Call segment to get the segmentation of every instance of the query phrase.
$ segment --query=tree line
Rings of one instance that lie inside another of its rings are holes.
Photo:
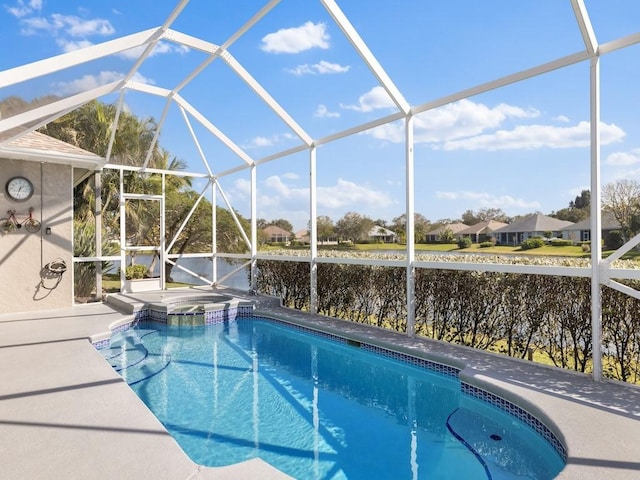
[[[530,355],[559,367],[587,373],[592,369],[591,302],[590,278],[418,268],[416,272],[416,308],[415,335],[526,359]],[[398,267],[321,263],[317,267],[318,314],[407,333],[406,269]],[[602,286],[604,376],[632,383],[640,383],[640,325],[636,320],[640,301],[616,290]],[[308,311],[310,299],[310,270],[308,262],[259,260],[257,285],[259,292],[280,297],[285,306]],[[640,287],[640,281],[627,283],[634,288]]]
[[[374,219],[354,211],[349,211],[336,221],[325,215],[316,218],[317,240],[321,242],[333,239],[355,242],[367,240],[371,229],[377,226],[392,230],[401,243],[406,242],[406,215],[402,214],[394,218],[390,222],[382,218]],[[604,185],[602,192],[603,212],[609,213],[618,222],[621,241],[628,240],[640,231],[640,183],[631,179],[621,179]],[[541,212],[532,212],[523,215],[509,216],[501,208],[481,208],[477,210],[468,209],[458,218],[442,218],[432,222],[419,212],[414,215],[414,243],[425,243],[427,233],[440,227],[455,223],[463,223],[470,226],[485,221],[491,220],[509,224],[529,215]],[[591,195],[590,190],[583,190],[566,207],[550,213],[550,217],[577,223],[590,217]],[[294,235],[293,227],[288,220],[281,218],[271,221],[258,219],[258,228],[261,230],[271,225],[275,225]],[[309,224],[306,232],[310,231]],[[453,241],[453,233],[450,240]],[[269,240],[263,237],[263,241]]]

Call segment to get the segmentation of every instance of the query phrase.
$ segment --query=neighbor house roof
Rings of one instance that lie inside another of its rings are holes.
[[[263,231],[264,232],[271,236],[273,235],[277,235],[285,237],[291,237],[291,233],[284,229],[275,225],[271,225],[264,228]]]
[[[492,232],[500,228],[504,227],[508,225],[507,223],[500,222],[493,220],[487,220],[475,224],[457,232],[458,233],[464,235],[472,235],[476,234]]]
[[[614,230],[622,228],[620,224],[616,219],[612,212],[608,211],[603,211],[601,215],[601,226],[602,230]],[[581,221],[563,228],[561,230],[565,231],[582,230],[591,230],[591,221],[590,217],[589,217]]]
[[[395,232],[384,227],[378,226],[373,226],[368,233],[369,238],[370,237],[381,236],[396,236]]]
[[[529,215],[511,224],[505,226],[494,231],[497,233],[528,232],[558,231],[567,226],[573,225],[573,222],[559,220],[539,213]]]
[[[438,235],[442,234],[445,230],[449,229],[455,234],[460,233],[460,231],[465,229],[469,227],[469,226],[463,223],[453,223],[451,224],[447,224],[428,232],[426,235]]]

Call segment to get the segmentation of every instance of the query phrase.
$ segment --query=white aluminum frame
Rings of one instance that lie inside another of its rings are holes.
[[[180,231],[195,211],[198,203],[209,189],[212,200],[212,252],[190,255],[212,258],[212,284],[218,284],[216,258],[233,258],[247,260],[237,271],[250,265],[250,290],[256,290],[256,262],[261,259],[285,261],[309,261],[311,271],[310,298],[312,313],[317,311],[317,266],[321,263],[336,263],[403,267],[407,273],[407,288],[408,335],[413,335],[415,320],[415,268],[426,268],[590,277],[592,285],[592,321],[594,380],[602,380],[601,327],[601,286],[605,285],[640,299],[640,293],[613,279],[640,279],[640,271],[614,268],[614,262],[640,242],[640,235],[632,239],[606,260],[602,259],[601,237],[600,130],[600,56],[640,43],[640,31],[599,46],[583,0],[570,0],[576,21],[584,42],[584,50],[460,91],[413,106],[409,104],[335,0],[318,0],[397,107],[397,112],[319,139],[312,138],[230,53],[228,48],[263,18],[278,4],[280,0],[270,0],[223,44],[217,45],[170,28],[190,1],[180,0],[162,26],[86,48],[0,72],[0,88],[42,76],[136,47],[144,47],[144,51],[123,79],[5,119],[0,119],[0,133],[29,123],[33,130],[92,100],[114,92],[121,92],[106,159],[106,167],[120,170],[121,186],[124,171],[162,173],[164,190],[164,175],[177,175],[208,179],[208,183],[182,225]],[[590,61],[590,130],[591,214],[591,268],[428,261],[416,261],[414,238],[415,193],[413,124],[415,115],[464,99],[576,64]],[[404,121],[405,128],[406,206],[405,205],[407,249],[403,260],[381,260],[319,257],[317,245],[317,178],[318,146],[396,121]],[[183,88],[219,57],[234,72],[300,140],[302,144],[255,160],[180,95]],[[154,140],[155,144],[171,104],[177,105],[206,170],[206,174],[147,169],[152,150],[148,151],[143,167],[116,165],[109,162],[125,93],[132,90],[163,97],[166,101]],[[261,255],[257,249],[257,168],[263,164],[309,150],[309,200],[311,247],[309,257]],[[169,41],[205,53],[207,57],[172,89],[141,83],[131,80],[159,41]],[[251,183],[251,231],[247,237],[219,181],[222,177],[246,171]],[[250,252],[246,254],[218,253],[216,245],[216,210],[218,193],[229,208]],[[239,165],[219,172],[205,155],[190,120],[194,119],[238,157]],[[175,240],[159,247],[163,261],[173,262],[178,256],[168,254]],[[124,223],[124,202],[130,194],[121,193],[121,218]],[[99,256],[77,259],[73,261],[100,261],[108,258]],[[165,239],[164,214],[161,220],[161,238]],[[121,249],[125,249],[124,228],[121,229]]]

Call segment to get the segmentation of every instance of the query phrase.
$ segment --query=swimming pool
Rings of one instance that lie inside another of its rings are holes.
[[[333,478],[366,479],[378,478],[501,479],[551,479],[564,467],[562,458],[553,447],[526,424],[497,408],[461,392],[458,379],[359,349],[347,342],[340,343],[308,334],[264,318],[250,317],[209,326],[182,328],[150,323],[113,335],[110,347],[100,352],[125,379],[194,461],[207,466],[221,466],[259,457],[297,479]]]

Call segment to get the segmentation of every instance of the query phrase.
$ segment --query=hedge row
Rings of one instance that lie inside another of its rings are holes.
[[[416,311],[415,334],[481,349],[495,351],[519,358],[527,358],[531,349],[556,366],[589,373],[591,367],[591,295],[589,278],[433,269],[416,269]],[[406,272],[405,268],[342,264],[318,264],[317,269],[318,313],[406,333],[407,325],[406,298]],[[603,351],[605,355],[605,376],[635,383],[640,380],[640,324],[637,320],[640,302],[613,289],[603,287]],[[258,290],[262,293],[280,297],[286,306],[302,310],[310,308],[310,268],[307,262],[259,260],[258,265]]]

